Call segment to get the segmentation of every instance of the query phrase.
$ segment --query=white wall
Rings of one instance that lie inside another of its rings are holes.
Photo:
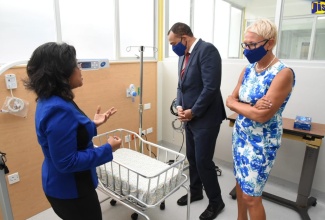
[[[293,118],[297,115],[310,116],[313,122],[325,124],[325,98],[324,100],[325,89],[324,85],[325,79],[325,67],[324,63],[317,62],[291,61],[283,61],[287,64],[296,72],[296,85],[291,97],[283,114],[284,117]],[[162,141],[171,143],[180,147],[182,140],[182,135],[174,131],[171,124],[175,117],[171,114],[169,109],[172,101],[176,96],[177,78],[177,59],[159,62],[158,67],[158,88],[161,88],[158,92],[158,102],[162,105],[159,107],[158,118],[158,141]],[[305,147],[304,143],[287,139],[283,139],[281,148],[280,149],[273,169],[271,175],[294,183],[298,183],[300,178],[300,174],[304,157]],[[247,63],[247,60],[223,60],[222,84],[221,88],[224,100],[225,101],[227,96],[231,94],[237,82],[240,72]],[[232,128],[228,126],[228,121],[223,121],[217,142],[216,151],[214,156],[216,161],[221,160],[228,162],[232,162],[231,147],[231,136]],[[325,158],[324,141],[320,149],[316,171],[312,188],[325,193]],[[233,114],[230,110],[226,109],[228,115]]]

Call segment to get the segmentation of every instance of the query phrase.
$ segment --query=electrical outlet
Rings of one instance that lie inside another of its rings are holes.
[[[16,173],[14,173],[10,175],[8,175],[8,180],[9,184],[13,184],[20,181],[19,175],[17,171]]]
[[[130,142],[130,135],[126,135],[125,138],[125,142]]]
[[[148,103],[144,104],[144,110],[150,109],[151,107],[151,103]]]
[[[147,129],[147,134],[149,134],[153,132],[153,128],[151,127]]]

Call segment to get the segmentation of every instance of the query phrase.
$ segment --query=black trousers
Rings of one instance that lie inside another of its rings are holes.
[[[203,185],[210,204],[217,204],[222,201],[220,185],[219,184],[214,162],[213,161],[213,157],[215,149],[216,141],[220,129],[220,125],[213,128],[205,129],[207,128],[192,128],[189,123],[185,126],[186,134],[186,153],[189,164],[190,188],[191,195],[196,196],[202,195],[203,191]]]
[[[100,204],[96,190],[94,188],[94,191],[85,196],[81,198],[73,199],[59,199],[47,196],[46,196],[52,207],[54,211],[61,219],[66,220],[102,220],[102,214]]]

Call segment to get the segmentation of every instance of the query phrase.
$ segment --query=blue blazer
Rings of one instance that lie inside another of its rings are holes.
[[[177,91],[177,105],[182,106],[184,110],[191,109],[194,117],[191,121],[187,122],[190,125],[195,128],[212,128],[220,125],[222,121],[226,118],[226,114],[221,92],[220,90],[221,82],[222,70],[221,57],[216,47],[212,44],[199,39],[199,40],[193,49],[190,55],[187,66],[185,70],[183,78],[181,79],[180,74],[185,57],[186,56],[180,56],[178,64],[178,73],[179,77]]]
[[[107,143],[99,147],[95,148],[91,138],[97,135],[97,130],[96,126],[76,105],[57,96],[53,96],[47,99],[39,99],[37,103],[35,118],[36,131],[39,144],[41,145],[44,156],[44,161],[42,165],[42,181],[43,189],[46,195],[60,199],[73,199],[82,197],[91,192],[97,187],[98,181],[96,171],[96,167],[112,160],[113,158],[111,146]]]

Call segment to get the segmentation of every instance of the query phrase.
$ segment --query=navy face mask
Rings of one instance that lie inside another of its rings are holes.
[[[250,63],[254,63],[259,61],[260,60],[266,55],[267,51],[268,50],[265,50],[264,46],[265,44],[257,48],[252,50],[246,49],[243,51],[243,53]]]
[[[186,46],[185,47],[182,43],[182,37],[181,40],[178,44],[172,46],[172,50],[179,56],[183,56],[185,54]]]

